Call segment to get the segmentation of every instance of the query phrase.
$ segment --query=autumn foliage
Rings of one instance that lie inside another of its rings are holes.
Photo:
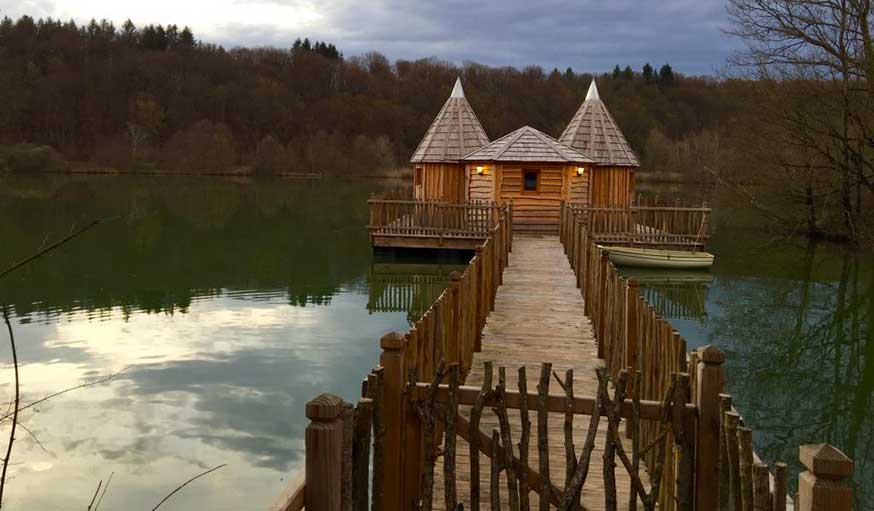
[[[470,100],[491,139],[528,124],[558,136],[584,96],[592,75],[530,66],[523,69],[489,67],[468,62],[461,67],[434,59],[390,62],[377,52],[346,59],[333,44],[306,40],[290,43],[288,48],[237,48],[229,50],[197,41],[189,29],[148,25],[139,29],[128,21],[120,29],[107,22],[93,22],[84,26],[53,20],[35,20],[26,16],[14,21],[7,18],[0,21],[0,134],[0,144],[32,143],[51,146],[75,164],[134,170],[154,169],[199,172],[246,168],[262,173],[288,172],[371,173],[404,164],[446,98],[456,76],[461,76]],[[599,77],[601,92],[634,147],[645,156],[650,141],[673,141],[715,126],[723,108],[721,86],[708,79],[682,77],[664,66],[645,75],[628,70]]]

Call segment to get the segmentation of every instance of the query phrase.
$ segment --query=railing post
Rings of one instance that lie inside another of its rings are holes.
[[[801,462],[807,470],[799,475],[798,511],[850,511],[852,507],[852,490],[848,483],[854,469],[854,462],[842,452],[829,444],[810,444],[800,446],[799,457]]]
[[[343,448],[344,428],[343,413],[345,409],[345,403],[340,397],[330,394],[321,394],[306,404],[306,416],[311,421],[305,432],[305,449],[306,453],[305,468],[305,508],[309,511],[341,511],[342,497]]]
[[[638,317],[639,285],[638,281],[634,279],[629,279],[625,290],[626,294],[625,305],[626,309],[625,348],[626,359],[624,364],[628,369],[629,374],[633,374],[640,369],[638,359],[638,339],[640,334],[638,330]],[[634,381],[633,378],[627,394],[632,395],[633,389]]]
[[[719,445],[721,402],[720,394],[724,392],[725,378],[725,371],[722,366],[725,360],[725,354],[713,345],[708,345],[698,349],[700,363],[696,369],[697,383],[698,429],[696,439],[696,485],[695,498],[697,510],[706,510],[717,509],[719,501]]]
[[[403,442],[404,454],[404,509],[414,508],[421,496],[421,477],[423,468],[421,458],[423,442],[421,422],[414,408],[410,403],[410,397],[406,392],[403,400],[405,417]],[[412,380],[417,381],[423,380],[422,371],[418,364],[420,339],[418,330],[413,326],[406,336],[406,342],[403,350],[406,381]]]
[[[404,465],[404,432],[405,404],[404,389],[406,380],[403,348],[406,341],[401,334],[392,331],[381,338],[380,345],[383,351],[380,357],[380,364],[383,369],[383,422],[385,431],[391,433],[386,435],[384,447],[385,457],[383,471],[383,501],[384,511],[399,511],[409,508],[404,505],[403,481]]]
[[[472,291],[473,300],[474,300],[473,308],[475,316],[475,329],[474,352],[480,352],[481,348],[483,308],[483,296],[482,292],[483,284],[483,264],[482,259],[483,255],[482,246],[478,245],[475,249],[475,264],[474,273],[476,277]]]
[[[451,309],[451,318],[450,326],[447,330],[447,334],[446,357],[447,363],[457,363],[462,364],[460,341],[461,321],[460,284],[461,275],[454,270],[450,275],[449,302]]]
[[[609,256],[606,252],[601,252],[599,279],[598,313],[598,318],[596,318],[596,329],[598,358],[603,359],[606,353],[606,344],[607,340],[604,334],[608,308],[607,305],[607,292]]]

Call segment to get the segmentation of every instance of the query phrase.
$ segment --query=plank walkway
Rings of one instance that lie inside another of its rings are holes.
[[[583,313],[583,299],[575,284],[575,277],[557,236],[537,237],[516,235],[502,285],[498,290],[495,309],[489,316],[482,337],[482,352],[475,354],[472,368],[464,385],[481,386],[483,378],[483,361],[494,361],[494,380],[496,384],[498,367],[506,367],[508,390],[517,390],[518,367],[526,366],[529,393],[535,392],[542,362],[552,362],[554,371],[563,379],[567,368],[574,370],[574,392],[576,396],[594,396],[598,390],[595,369],[605,363],[597,357],[597,346],[590,321]],[[606,418],[602,417],[588,476],[582,495],[583,507],[588,510],[604,509],[602,456],[606,438]],[[563,488],[565,478],[564,415],[551,412],[549,419],[549,452],[551,481],[559,488]],[[469,508],[470,478],[468,445],[459,439],[456,470],[458,499]],[[490,510],[489,491],[490,460],[480,454],[481,510]],[[628,509],[630,483],[624,469],[620,465],[616,471],[619,509]],[[574,444],[578,457],[588,429],[589,416],[574,416]],[[533,412],[528,466],[538,467],[536,412]],[[434,510],[444,510],[442,470],[435,470]],[[482,415],[480,429],[490,436],[493,429],[499,429],[497,416],[487,408]],[[518,411],[509,410],[513,444],[520,439],[521,429]],[[508,509],[506,478],[501,476],[501,509]],[[554,378],[550,383],[550,394],[565,395]],[[532,491],[530,498],[532,511],[537,509],[538,495]],[[460,414],[469,416],[469,407],[462,407]]]

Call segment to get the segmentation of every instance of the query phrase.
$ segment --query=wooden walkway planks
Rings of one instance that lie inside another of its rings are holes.
[[[483,378],[483,361],[494,361],[496,383],[498,367],[506,366],[508,390],[517,390],[518,367],[526,366],[529,392],[535,392],[542,362],[552,362],[554,371],[563,379],[567,369],[574,369],[574,392],[576,396],[595,396],[597,389],[596,368],[604,364],[597,357],[597,347],[589,319],[583,313],[583,299],[575,284],[576,280],[557,237],[529,237],[516,235],[509,265],[505,271],[503,284],[498,290],[495,309],[489,316],[482,337],[482,352],[475,354],[472,368],[464,385],[480,386]],[[596,510],[604,508],[602,463],[603,448],[606,438],[606,418],[602,418],[587,480],[582,496],[585,509]],[[552,413],[549,418],[550,472],[552,483],[561,489],[565,485],[564,414]],[[470,475],[467,443],[459,441],[456,467],[459,500],[469,509],[469,485]],[[480,455],[481,510],[489,510],[489,459]],[[619,509],[627,509],[629,497],[629,480],[621,466],[616,469]],[[589,421],[589,416],[574,416],[574,443],[578,457],[584,441]],[[536,413],[530,415],[532,423],[528,466],[538,467]],[[438,465],[435,475],[435,510],[443,510],[444,482]],[[497,417],[490,409],[483,412],[480,429],[490,435],[493,429],[499,429]],[[518,411],[509,410],[513,444],[519,441],[521,429]],[[502,476],[501,509],[508,509],[506,479]],[[565,395],[554,378],[550,383],[550,394]],[[538,495],[531,492],[531,509],[537,509]],[[461,415],[469,416],[469,407],[462,407]]]

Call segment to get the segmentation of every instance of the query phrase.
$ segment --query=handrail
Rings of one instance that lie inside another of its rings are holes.
[[[605,359],[608,368],[614,375],[623,369],[640,374],[641,398],[657,401],[664,398],[672,373],[691,373],[692,399],[698,410],[695,457],[695,509],[751,509],[754,502],[774,502],[774,509],[787,510],[787,473],[785,464],[776,463],[773,475],[754,453],[751,432],[732,405],[731,396],[725,394],[724,354],[714,346],[706,346],[687,354],[687,342],[641,295],[637,281],[623,278],[610,260],[606,251],[599,247],[583,216],[584,208],[562,203],[560,217],[560,236],[585,302],[585,312],[592,320],[598,345],[598,356]],[[802,446],[801,460],[813,474],[813,463],[803,453],[821,449],[823,457],[834,456],[844,466],[852,467],[852,461],[831,446]],[[663,510],[676,509],[671,494],[677,473],[665,472],[659,506]],[[805,501],[800,505],[804,510],[810,502],[830,502],[802,492]],[[643,428],[642,436],[650,440],[660,433],[651,428]],[[800,478],[802,485],[814,483],[817,478],[815,474]],[[843,491],[848,487],[841,485],[836,491]]]
[[[510,205],[493,202],[479,201],[456,203],[441,201],[419,201],[393,195],[380,195],[368,199],[369,217],[368,228],[371,235],[417,237],[470,238],[488,238],[502,217],[511,222]]]
[[[689,206],[647,205],[634,204],[627,206],[594,207],[584,204],[567,203],[563,206],[580,222],[585,226],[590,236],[594,237],[597,243],[668,248],[693,251],[705,248],[708,238],[710,208],[705,205],[696,207]]]

